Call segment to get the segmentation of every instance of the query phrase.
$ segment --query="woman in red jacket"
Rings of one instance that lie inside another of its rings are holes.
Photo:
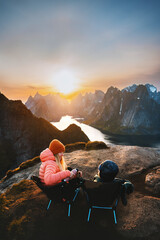
[[[39,174],[39,176],[41,180],[45,185],[50,186],[55,185],[65,179],[70,179],[75,178],[77,174],[77,170],[75,169],[71,170],[73,171],[66,170],[67,167],[65,161],[63,157],[63,154],[65,150],[65,147],[59,140],[55,139],[53,140],[52,140],[48,148],[41,152],[40,157],[42,163],[40,167]]]

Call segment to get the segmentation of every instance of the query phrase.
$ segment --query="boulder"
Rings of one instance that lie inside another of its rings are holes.
[[[73,168],[77,168],[83,172],[83,178],[93,180],[94,175],[97,174],[98,166],[101,162],[107,160],[111,160],[115,162],[119,167],[119,172],[118,177],[125,178],[130,178],[140,174],[150,168],[160,165],[160,153],[157,149],[151,148],[145,148],[134,146],[121,146],[115,145],[108,148],[104,149],[85,151],[87,150],[78,150],[63,154],[68,166]],[[4,192],[8,188],[14,183],[18,183],[21,179],[29,179],[29,176],[34,175],[38,175],[38,171],[39,169],[40,163],[34,165],[30,167],[30,162],[28,159],[28,168],[23,169],[9,178],[4,181],[0,184],[0,192]],[[91,145],[91,143],[88,144]]]
[[[129,146],[111,145],[109,148],[105,149],[86,151],[79,150],[65,154],[65,158],[69,166],[77,167],[81,170],[83,171],[84,175],[83,174],[84,177],[89,179],[93,179],[93,176],[97,173],[98,167],[99,164],[103,161],[107,160],[111,160],[115,162],[119,167],[119,172],[118,177],[126,178],[139,174],[148,169],[158,165],[160,164],[160,154],[158,150],[153,148],[145,148],[134,146]]]
[[[0,184],[1,193],[0,198],[0,228],[2,238],[10,240],[15,239],[31,240],[36,238],[41,240],[43,239],[50,240],[52,235],[57,239],[70,238],[72,234],[76,234],[76,239],[82,239],[88,235],[93,239],[97,239],[100,232],[102,236],[106,236],[110,239],[129,240],[159,240],[160,228],[160,198],[146,192],[137,187],[136,180],[134,184],[135,189],[133,193],[127,196],[127,206],[122,205],[120,200],[117,209],[117,227],[114,223],[112,211],[94,210],[89,224],[87,224],[87,218],[88,208],[85,194],[81,191],[75,203],[71,209],[71,218],[67,218],[67,206],[64,202],[56,205],[52,204],[49,211],[46,211],[48,200],[46,196],[36,185],[30,178],[33,175],[38,175],[40,163],[36,157],[34,166],[32,161],[28,161],[28,169],[27,163],[23,164],[20,170],[18,169]],[[116,162],[120,168],[119,177],[132,178],[134,181],[139,176],[144,176],[139,183],[145,188],[145,177],[150,173],[154,174],[159,174],[159,167],[160,161],[160,154],[157,149],[123,146],[111,146],[107,149],[93,150],[87,151],[83,150],[79,150],[65,154],[65,158],[68,166],[77,167],[83,172],[83,178],[92,179],[97,172],[97,168],[100,163],[106,159],[110,159]],[[61,227],[64,231],[60,231]]]
[[[152,171],[148,173],[145,178],[145,187],[146,189],[154,194],[158,194],[160,197],[160,166],[158,166],[154,168],[151,170]]]

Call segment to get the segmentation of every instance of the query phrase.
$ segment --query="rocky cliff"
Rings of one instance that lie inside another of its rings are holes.
[[[20,163],[37,155],[45,148],[48,147],[50,141],[54,138],[56,138],[63,142],[64,144],[77,142],[82,141],[86,142],[90,139],[83,133],[79,127],[73,124],[63,131],[60,131],[51,124],[42,118],[38,118],[31,113],[21,101],[15,101],[9,100],[2,94],[0,94],[0,155],[1,153],[0,162],[0,176],[9,169],[15,167]]]
[[[43,239],[50,240],[53,236],[57,239],[68,239],[74,235],[78,239],[83,239],[89,235],[91,239],[97,239],[99,235],[108,237],[108,239],[133,240],[159,240],[160,228],[160,173],[160,149],[145,148],[130,146],[110,146],[109,148],[89,151],[83,150],[79,150],[68,153],[65,153],[65,158],[68,165],[72,167],[77,167],[83,171],[83,177],[86,179],[92,179],[97,172],[98,165],[103,161],[107,159],[111,159],[117,163],[120,169],[118,177],[129,179],[134,185],[134,192],[127,196],[127,206],[123,206],[120,200],[117,210],[117,217],[118,223],[116,227],[114,223],[112,212],[100,210],[93,212],[91,216],[90,224],[87,223],[87,217],[88,209],[85,195],[81,191],[71,210],[71,217],[67,218],[67,207],[65,203],[60,203],[56,205],[52,204],[48,212],[46,209],[48,200],[44,193],[30,180],[31,175],[38,175],[40,163],[36,163],[34,158],[35,165],[31,166],[30,162],[26,163],[18,172],[4,181],[0,186],[1,192],[3,192],[0,196],[0,223],[1,237],[8,240],[15,239],[31,240],[34,239]]]
[[[120,134],[145,135],[149,134],[153,135],[160,134],[160,124],[159,126],[160,118],[160,105],[158,101],[153,98],[153,92],[149,92],[147,86],[141,85],[133,88],[125,89],[121,91],[118,89],[113,87],[109,88],[104,97],[103,101],[99,107],[94,109],[94,110],[88,118],[86,122],[94,126],[107,131],[111,133]]]

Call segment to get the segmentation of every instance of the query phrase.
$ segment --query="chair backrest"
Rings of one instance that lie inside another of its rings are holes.
[[[36,176],[32,176],[31,179],[32,180],[33,180],[40,189],[46,194],[48,198],[52,200],[59,201],[62,199],[62,192],[61,188],[63,187],[63,183],[60,183],[54,186],[47,186],[41,182],[40,178]]]
[[[85,180],[83,187],[84,191],[87,193],[89,204],[93,206],[93,205],[105,207],[103,206],[112,206],[112,205],[115,200],[115,199],[119,198],[121,190],[121,185],[123,185],[119,182],[109,182],[105,183],[101,182],[94,182],[89,180]]]
[[[65,182],[61,182],[53,186],[47,186],[42,183],[39,177],[35,176],[32,176],[31,178],[42,191],[46,194],[49,199],[56,201],[61,201],[63,197],[64,198],[69,201],[72,200],[75,194],[75,190],[83,184],[83,179],[79,178],[74,179],[69,181],[69,183]]]
[[[31,180],[33,180],[39,188],[43,191],[45,189],[45,185],[41,182],[40,178],[36,176],[31,176]]]

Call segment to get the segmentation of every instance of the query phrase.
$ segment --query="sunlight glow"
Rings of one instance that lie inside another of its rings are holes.
[[[64,69],[57,71],[54,75],[52,79],[54,86],[57,91],[61,93],[66,94],[72,93],[72,92],[77,90],[78,89],[79,79],[76,77],[74,72],[68,69]]]

